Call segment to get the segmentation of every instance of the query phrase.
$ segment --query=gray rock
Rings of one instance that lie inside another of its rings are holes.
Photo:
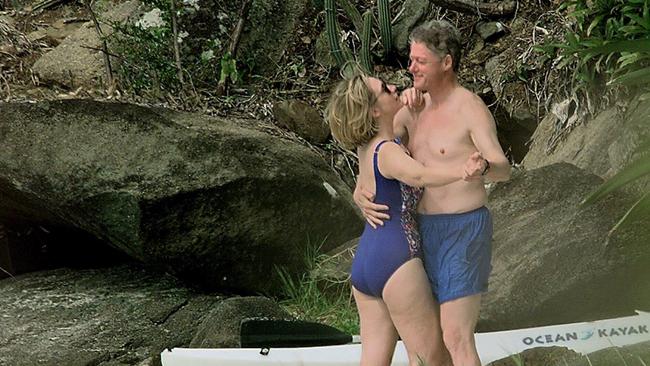
[[[235,297],[223,301],[210,312],[205,318],[191,342],[189,346],[193,348],[234,348],[241,347],[240,326],[243,319],[252,318],[289,319],[290,315],[285,311],[276,303],[269,299],[264,297]]]
[[[409,44],[408,39],[411,31],[425,19],[426,19],[429,14],[431,6],[430,1],[414,0],[406,0],[403,5],[399,16],[393,25],[392,31],[394,46],[400,55],[408,55],[409,51]]]
[[[273,75],[282,64],[281,58],[288,52],[291,45],[289,41],[296,35],[301,21],[311,5],[311,0],[269,0],[265,1],[253,1],[244,31],[242,35],[240,47],[242,60],[253,60],[254,72],[263,75]]]
[[[500,22],[479,22],[476,26],[476,30],[482,39],[486,41],[493,41],[499,37],[505,34],[506,29],[504,25]]]
[[[507,81],[508,74],[508,70],[506,68],[507,63],[505,62],[507,55],[505,52],[491,58],[491,59],[486,62],[485,67],[485,74],[491,86],[494,93],[497,97],[500,97],[502,93],[504,85]]]
[[[273,113],[277,121],[278,125],[294,132],[306,140],[312,143],[322,144],[327,141],[330,131],[323,118],[319,112],[308,104],[302,101],[296,100],[286,100],[276,103],[273,107]]]
[[[336,62],[334,58],[331,53],[331,50],[329,46],[327,35],[327,31],[323,30],[319,36],[316,41],[315,48],[315,57],[314,55],[315,62],[322,66],[327,67],[331,67],[336,66]]]
[[[34,63],[33,69],[42,81],[57,83],[72,88],[83,86],[94,86],[101,85],[104,74],[104,63],[101,51],[101,42],[92,22],[86,22],[77,30],[61,42],[56,48],[45,54]],[[102,31],[105,36],[110,35],[113,31],[112,27],[106,23],[113,21],[124,21],[136,13],[139,9],[140,3],[136,0],[131,0],[115,6],[107,13],[101,17],[107,21],[102,22]]]
[[[313,270],[311,274],[314,279],[326,281],[332,283],[340,283],[349,280],[354,253],[359,242],[359,238],[354,238],[324,254],[327,259],[322,261],[322,264]]]
[[[650,100],[642,101],[636,98],[632,102],[627,113],[621,114],[618,107],[612,107],[601,112],[596,116],[582,124],[578,125],[555,144],[555,140],[559,135],[557,129],[560,124],[559,117],[550,112],[540,123],[533,136],[529,151],[522,163],[527,169],[531,169],[558,162],[567,162],[605,178],[609,178],[618,172],[628,163],[638,157],[641,152],[636,151],[644,140],[650,137],[650,130],[648,126],[648,119],[650,115]]]
[[[211,308],[221,300],[218,296],[200,295],[184,287],[170,276],[154,274],[132,266],[120,266],[111,268],[82,270],[63,269],[27,274],[0,281],[0,318],[2,322],[0,329],[0,364],[16,366],[51,365],[81,366],[90,364],[99,366],[118,365],[131,365],[158,360],[160,352],[167,347],[188,346],[197,328]]]
[[[69,100],[31,104],[0,104],[0,214],[0,221],[23,219],[46,225],[73,227],[91,234],[136,259],[163,268],[197,285],[246,293],[273,293],[280,284],[275,267],[284,267],[291,275],[305,271],[304,254],[308,245],[321,245],[325,251],[359,234],[363,226],[348,188],[320,157],[304,146],[242,126],[253,121],[216,119],[124,104]]]
[[[0,14],[0,23],[3,23],[9,26],[14,27],[15,25],[15,21],[13,17],[6,15],[4,15]]]
[[[497,185],[490,195],[489,206],[494,216],[495,226],[492,260],[493,268],[488,293],[484,296],[479,325],[480,330],[496,330],[593,320],[618,316],[631,315],[634,309],[645,309],[650,301],[650,284],[647,280],[650,273],[650,229],[641,224],[644,218],[627,230],[619,230],[608,236],[608,232],[625,212],[632,201],[631,197],[621,193],[612,195],[594,205],[581,207],[580,202],[602,182],[601,178],[569,164],[559,163],[529,171],[517,172],[510,181]]]
[[[563,360],[579,358],[579,354],[564,347],[555,346],[551,347],[541,347],[527,350],[515,356],[508,357],[500,360],[495,361],[489,364],[489,366],[520,366],[518,365],[535,366],[564,365],[557,363]]]
[[[547,366],[551,365],[564,366],[601,366],[624,365],[642,365],[650,361],[650,342],[643,342],[636,344],[623,347],[611,347],[584,355],[577,353],[566,348],[557,346],[531,349],[520,354],[490,363],[489,366],[517,366],[521,365],[532,366]]]

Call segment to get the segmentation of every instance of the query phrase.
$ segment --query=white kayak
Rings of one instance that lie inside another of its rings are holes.
[[[521,352],[527,349],[542,347],[560,346],[568,348],[582,354],[588,354],[608,347],[629,345],[650,341],[650,313],[637,310],[637,315],[633,316],[586,322],[503,331],[480,333],[475,335],[478,352],[483,365]],[[234,348],[202,349],[176,348],[161,352],[162,366],[245,366],[268,365],[303,366],[359,366],[361,351],[361,344],[354,344],[295,348],[274,348],[270,349],[250,348]],[[399,341],[392,362],[392,366],[408,366],[408,359],[403,343]]]

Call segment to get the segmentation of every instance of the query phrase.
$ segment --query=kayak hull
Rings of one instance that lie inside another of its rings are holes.
[[[637,311],[637,315],[633,316],[586,322],[503,331],[482,333],[476,333],[475,338],[478,352],[483,365],[533,348],[557,346],[566,347],[582,354],[587,354],[614,346],[624,346],[650,341],[650,313]],[[175,348],[161,352],[162,366],[244,366],[269,365],[300,366],[359,366],[361,354],[361,345],[357,343],[343,345],[287,348],[238,348],[204,349]],[[408,366],[408,357],[402,341],[397,343],[391,366]]]

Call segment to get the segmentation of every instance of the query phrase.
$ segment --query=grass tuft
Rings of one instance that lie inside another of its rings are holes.
[[[316,247],[309,245],[305,255],[305,260],[308,271],[297,278],[293,278],[283,269],[277,269],[282,283],[282,291],[285,298],[279,301],[280,305],[291,314],[300,320],[320,322],[332,326],[350,334],[359,334],[359,320],[357,310],[353,298],[349,281],[333,281],[317,277],[315,273],[329,257],[320,253],[320,246]]]

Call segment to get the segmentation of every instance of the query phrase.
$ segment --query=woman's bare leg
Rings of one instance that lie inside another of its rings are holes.
[[[428,366],[434,366],[451,365],[448,354],[443,344],[440,322],[439,306],[434,300],[426,274],[421,260],[416,258],[405,263],[391,276],[383,290],[383,297],[391,316],[393,322],[403,341],[409,356],[409,365],[416,366],[422,361]]]
[[[385,303],[379,298],[373,297],[360,292],[353,288],[353,292],[359,313],[360,319],[360,333],[362,345],[361,366],[390,366],[398,336]]]

